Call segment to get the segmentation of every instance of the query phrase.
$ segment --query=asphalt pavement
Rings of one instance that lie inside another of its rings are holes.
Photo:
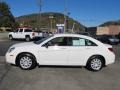
[[[4,64],[2,67],[0,64],[0,90],[120,90],[120,62],[118,62],[102,69],[101,71],[97,72],[93,72],[89,71],[84,68],[76,67],[78,68],[68,67],[70,68],[64,67],[42,67],[38,68],[38,67],[32,70],[28,71],[21,70],[20,68],[13,66],[12,66],[8,64]]]

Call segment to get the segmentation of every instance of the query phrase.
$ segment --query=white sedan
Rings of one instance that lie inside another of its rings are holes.
[[[105,65],[111,64],[115,62],[115,55],[113,51],[113,49],[111,45],[104,44],[95,39],[92,38],[87,36],[74,34],[57,34],[40,40],[39,41],[31,42],[16,44],[10,47],[6,54],[6,62],[9,63],[14,64],[20,67],[21,69],[28,70],[35,68],[38,65],[51,65],[70,66],[86,66],[87,68],[88,69],[94,71],[98,71],[102,69],[102,67],[107,66]]]

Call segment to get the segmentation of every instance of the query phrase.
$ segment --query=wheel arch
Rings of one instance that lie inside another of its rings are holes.
[[[7,35],[10,37],[11,35],[13,38],[13,35],[11,34]]]
[[[12,36],[12,34],[9,34],[9,36]]]
[[[93,56],[89,57],[86,63],[86,67],[91,58],[96,57],[97,57],[101,58],[103,62],[103,66],[107,65],[106,64],[106,61],[104,56],[102,55],[97,54],[95,55],[91,55]]]
[[[31,39],[30,35],[25,35],[25,38],[28,37]]]
[[[19,65],[18,61],[20,56],[24,54],[29,56],[33,56],[33,57],[36,61],[37,63],[37,60],[34,54],[29,52],[22,52],[18,54],[15,60],[15,64],[18,66]]]
[[[25,37],[26,41],[30,41],[32,39],[30,35],[25,35]],[[28,37],[29,40],[27,40]]]

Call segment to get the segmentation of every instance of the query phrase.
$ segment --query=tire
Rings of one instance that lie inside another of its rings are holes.
[[[103,68],[104,64],[104,63],[101,57],[97,56],[94,56],[90,58],[87,63],[86,67],[88,70],[95,71],[99,71]]]
[[[19,67],[24,70],[29,70],[34,69],[37,65],[36,60],[34,56],[30,54],[23,54],[19,56],[18,61],[19,62],[17,62]]]
[[[12,35],[9,35],[9,39],[12,40],[13,40],[13,39]]]
[[[31,40],[30,37],[31,36],[26,36],[25,40],[26,38],[26,41],[30,42],[29,41]]]

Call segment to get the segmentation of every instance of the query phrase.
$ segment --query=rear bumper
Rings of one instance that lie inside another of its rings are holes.
[[[107,57],[106,58],[106,65],[113,64],[115,61],[115,54],[112,53],[112,54]]]

